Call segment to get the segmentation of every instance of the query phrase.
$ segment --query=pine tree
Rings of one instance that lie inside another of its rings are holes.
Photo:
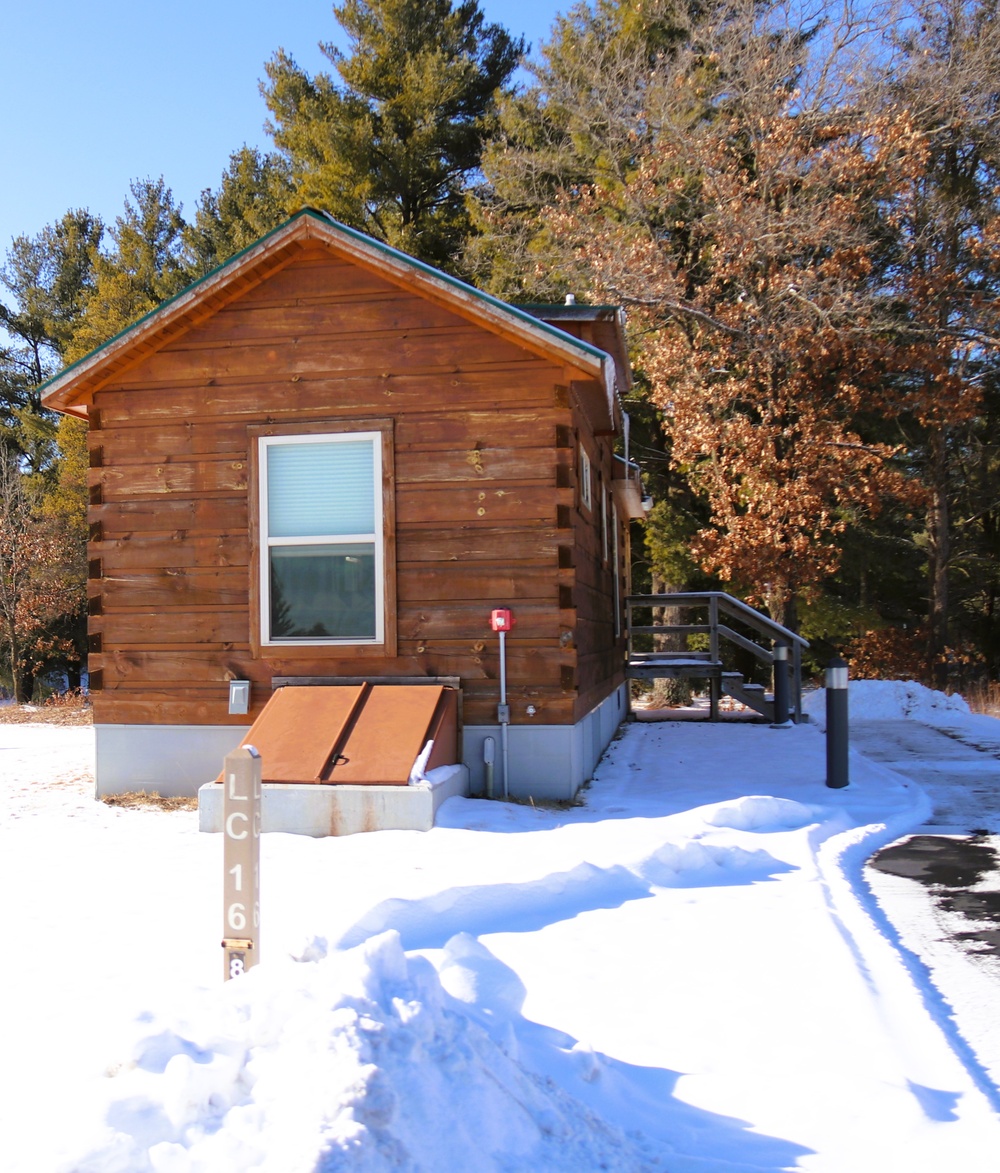
[[[350,39],[351,51],[346,55],[329,43],[320,46],[336,70],[337,80],[324,72],[310,78],[282,49],[266,66],[268,82],[263,92],[272,117],[269,130],[290,164],[299,201],[323,208],[342,221],[431,263],[449,267],[468,230],[466,191],[479,165],[484,141],[494,127],[497,95],[508,82],[526,46],[496,24],[487,24],[476,0],[344,0],[333,12]]]
[[[131,198],[126,199],[124,212],[108,231],[114,246],[110,252],[93,251],[94,285],[85,316],[67,344],[64,357],[70,362],[88,353],[181,290],[189,281],[182,250],[185,221],[162,177],[157,180],[134,181],[130,186]]]
[[[977,500],[970,500],[969,488],[979,480],[990,447],[983,432],[984,396],[1000,379],[1000,19],[991,0],[920,0],[910,10],[898,48],[900,57],[881,91],[885,104],[907,109],[918,133],[921,164],[881,210],[892,249],[884,276],[885,294],[895,307],[898,344],[906,350],[895,379],[899,416],[910,445],[911,457],[926,493],[926,523],[923,542],[927,558],[927,653],[939,684],[945,685],[956,620],[965,625],[951,598],[956,558],[962,559],[965,539],[994,508],[995,486],[983,482]],[[992,573],[966,561],[961,578],[974,568],[989,600]],[[965,599],[977,589],[966,579]]]
[[[677,79],[670,63],[695,35],[695,21],[685,5],[674,0],[596,0],[591,4],[580,3],[555,21],[550,40],[541,46],[539,58],[525,65],[532,80],[526,89],[505,95],[500,105],[498,130],[482,155],[485,181],[475,188],[472,208],[475,230],[468,242],[465,263],[478,282],[495,294],[513,300],[561,301],[566,294],[582,295],[592,286],[589,266],[578,262],[574,240],[552,230],[545,212],[564,194],[596,186],[622,195],[641,157],[666,117],[676,117],[684,102],[691,106],[687,116],[693,125],[705,103],[689,91],[678,94],[669,83]]]
[[[3,392],[0,473],[0,643],[5,651],[6,674],[19,700],[30,697],[34,681],[47,672],[58,671],[77,681],[86,651],[86,497],[87,467],[86,428],[80,421],[57,417],[40,406],[39,385],[65,362],[82,356],[183,287],[189,279],[182,262],[181,239],[185,224],[164,181],[133,183],[125,211],[110,233],[114,247],[108,254],[99,250],[104,227],[86,212],[71,212],[33,239],[18,238],[0,275],[15,304],[4,308],[3,324],[12,341],[0,360],[0,388]]]
[[[47,666],[53,666],[66,673],[70,687],[79,687],[81,669],[86,664],[88,649],[87,630],[88,526],[88,483],[89,461],[86,422],[64,415],[59,418],[55,440],[58,453],[55,476],[47,485],[39,507],[39,522],[48,535],[52,559],[46,573],[47,580],[55,589],[45,629],[45,640],[36,642],[36,652]]]
[[[100,221],[84,210],[69,211],[55,224],[47,227],[35,237],[16,237],[0,272],[0,281],[9,293],[12,305],[0,304],[0,326],[7,334],[9,344],[0,349],[0,444],[25,456],[34,470],[42,469],[52,454],[54,422],[41,408],[37,387],[57,369],[71,338],[83,319],[93,288],[93,258],[104,229]]]
[[[293,190],[287,161],[275,154],[261,154],[257,149],[245,146],[232,154],[218,190],[204,189],[199,200],[194,220],[183,232],[186,268],[192,279],[202,276],[223,263],[237,252],[251,245],[286,219]]]

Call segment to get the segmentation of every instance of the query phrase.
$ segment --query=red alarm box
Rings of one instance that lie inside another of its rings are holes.
[[[492,610],[490,620],[491,629],[495,632],[507,632],[511,630],[514,624],[514,620],[511,609],[507,608],[497,608]]]

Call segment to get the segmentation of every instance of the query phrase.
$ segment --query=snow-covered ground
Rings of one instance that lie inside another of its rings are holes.
[[[940,834],[967,834],[977,829],[1000,831],[1000,719],[971,713],[962,696],[938,693],[913,682],[889,681],[860,681],[850,684],[850,747],[918,782],[933,804],[924,829]],[[825,723],[825,697],[822,690],[806,698],[805,709],[822,728]]]
[[[90,797],[91,732],[85,729],[0,725],[0,939],[3,943],[0,1164],[5,1173],[299,1173],[594,1171],[705,1173],[796,1169],[848,1173],[993,1173],[1000,1150],[1000,1094],[923,967],[901,944],[863,879],[864,858],[931,815],[926,794],[885,766],[854,757],[848,790],[826,789],[823,737],[816,728],[664,723],[629,725],[607,753],[583,806],[565,812],[453,798],[430,833],[388,832],[321,841],[269,834],[262,843],[262,965],[234,982],[221,982],[222,840],[197,832],[197,815],[108,808]]]
[[[860,682],[851,685],[851,747],[916,782],[929,798],[933,808],[922,826],[912,829],[922,836],[963,837],[978,831],[978,841],[1000,854],[1000,720],[971,713],[961,696],[946,696],[909,682]],[[925,967],[935,990],[993,1086],[1000,1086],[1000,955],[976,943],[976,935],[987,926],[964,915],[923,883],[868,866],[864,875],[887,919],[886,932]],[[1000,891],[1000,873],[993,871],[974,886],[982,892]],[[807,707],[822,721],[824,701],[820,694]]]

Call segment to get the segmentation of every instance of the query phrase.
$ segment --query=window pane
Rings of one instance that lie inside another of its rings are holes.
[[[293,444],[270,444],[267,448],[267,491],[268,529],[271,537],[296,537],[371,534],[375,532],[374,442],[370,439],[343,441],[297,442]]]
[[[372,543],[279,547],[270,548],[271,639],[337,638],[354,639],[374,639],[376,635],[375,549]]]

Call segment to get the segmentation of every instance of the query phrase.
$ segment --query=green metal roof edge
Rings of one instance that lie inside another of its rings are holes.
[[[307,211],[315,215],[313,209],[304,209],[297,212],[277,226],[180,290],[116,333],[104,342],[62,369],[39,386],[37,390],[40,396],[49,385],[56,382],[82,363],[86,362],[190,292],[213,277],[270,238]]]
[[[485,292],[360,231],[338,221],[327,213],[309,208],[302,210],[322,219],[362,244],[399,260],[430,277],[471,295],[483,302],[518,319],[525,324],[550,334],[562,342],[568,342],[593,357],[600,359],[606,358],[606,352],[542,321],[518,307]]]
[[[390,256],[435,279],[472,295],[483,302],[557,338],[598,359],[606,357],[605,352],[537,318],[523,310],[476,288],[353,228],[338,221],[327,213],[315,208],[305,206],[280,224],[128,325],[101,344],[68,365],[39,386],[37,392],[41,397],[48,387],[58,382],[80,365],[89,361],[116,342],[224,270],[302,216],[307,216],[332,226],[363,245]]]
[[[594,304],[578,302],[568,305],[564,302],[554,303],[519,302],[519,303],[509,303],[515,308],[526,310],[585,310],[618,312],[622,307],[612,304]]]

